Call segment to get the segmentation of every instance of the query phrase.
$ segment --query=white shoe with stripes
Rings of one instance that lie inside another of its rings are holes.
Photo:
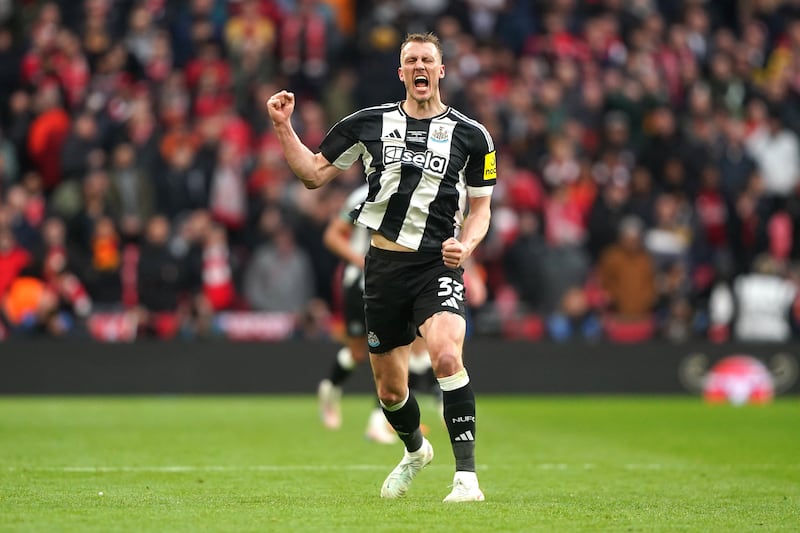
[[[433,448],[428,440],[423,437],[423,443],[419,450],[412,452],[405,450],[403,459],[388,476],[385,480],[381,489],[381,498],[398,498],[405,495],[412,481],[419,471],[420,471],[432,461],[434,454]]]
[[[448,503],[454,503],[480,501],[484,501],[485,497],[479,486],[476,474],[474,472],[456,471],[454,478],[451,493],[444,498],[443,502]]]

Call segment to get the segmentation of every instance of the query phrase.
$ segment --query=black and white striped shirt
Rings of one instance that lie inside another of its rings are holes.
[[[463,222],[468,197],[489,196],[496,181],[496,165],[494,142],[485,127],[452,108],[435,117],[421,120],[410,117],[404,112],[400,102],[363,109],[337,122],[322,141],[320,151],[329,162],[340,169],[346,169],[360,157],[363,161],[369,187],[367,199],[354,214],[355,222],[378,232],[398,244],[420,251],[440,251],[442,242],[458,233]]]

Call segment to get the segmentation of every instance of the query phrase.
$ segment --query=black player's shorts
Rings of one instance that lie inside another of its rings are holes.
[[[370,352],[378,354],[387,352],[391,349],[411,343],[418,333],[418,327],[437,312],[448,311],[466,317],[463,269],[453,269],[444,265],[441,253],[389,251],[371,247],[366,257],[364,302],[366,311],[367,337]]]
[[[343,295],[343,310],[346,332],[349,337],[362,337],[366,336],[364,301],[361,279],[357,279],[354,283],[344,286]]]

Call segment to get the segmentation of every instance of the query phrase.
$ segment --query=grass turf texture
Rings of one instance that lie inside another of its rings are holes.
[[[379,499],[380,484],[402,455],[401,446],[384,446],[365,441],[362,435],[372,400],[362,395],[344,398],[345,426],[338,432],[325,431],[318,422],[315,399],[310,397],[174,397],[0,398],[0,531],[452,531],[798,531],[800,523],[800,399],[786,398],[766,407],[707,406],[694,397],[480,397],[478,407],[478,469],[487,502],[451,506],[440,503],[452,479],[452,458],[445,431],[427,397],[420,400],[437,455],[432,464],[419,475],[405,499],[390,501]]]

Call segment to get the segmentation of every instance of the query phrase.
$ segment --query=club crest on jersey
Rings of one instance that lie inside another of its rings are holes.
[[[433,141],[442,143],[448,141],[449,137],[448,131],[444,129],[444,126],[439,126],[430,136]]]
[[[432,151],[428,150],[424,152],[416,152],[403,147],[385,146],[383,154],[383,162],[385,165],[398,162],[402,165],[408,165],[442,174],[445,172],[447,161],[444,157],[435,155]]]

